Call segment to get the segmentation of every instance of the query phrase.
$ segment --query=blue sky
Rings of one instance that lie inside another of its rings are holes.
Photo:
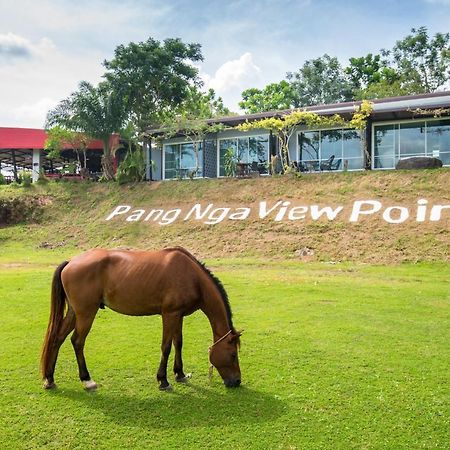
[[[133,41],[143,41],[150,36],[160,40],[170,37],[180,37],[186,42],[201,43],[204,61],[198,68],[206,87],[213,87],[229,107],[237,111],[242,90],[251,87],[262,87],[269,83],[282,80],[288,71],[296,71],[306,60],[326,54],[338,57],[342,64],[346,64],[350,56],[358,56],[392,47],[396,40],[404,37],[412,27],[426,26],[431,34],[450,31],[450,0],[368,1],[292,0],[231,0],[227,1],[113,0],[0,0],[0,126],[43,127],[46,111],[75,90],[79,81],[86,80],[97,83],[103,73],[102,60],[111,59],[115,46]]]

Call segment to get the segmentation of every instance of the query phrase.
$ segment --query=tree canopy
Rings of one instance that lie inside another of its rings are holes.
[[[413,90],[418,93],[425,92],[433,92],[437,90],[447,82],[450,78],[450,33],[437,33],[433,38],[428,36],[427,27],[421,27],[417,29],[412,28],[411,33],[401,40],[397,41],[392,50],[386,53],[391,59],[404,84],[410,84]]]
[[[430,37],[426,27],[411,28],[410,34],[395,43],[391,50],[382,49],[378,54],[369,53],[365,56],[351,57],[346,67],[341,66],[337,58],[326,54],[320,57],[306,61],[296,72],[287,72],[287,79],[277,83],[272,83],[261,89],[251,88],[244,91],[240,105],[246,112],[251,113],[266,111],[270,109],[284,109],[292,106],[297,107],[346,101],[379,98],[413,94],[435,92],[450,82],[450,33],[438,33]],[[289,107],[289,95],[283,95],[291,90],[294,95]]]
[[[335,103],[349,100],[352,98],[351,93],[351,87],[337,58],[325,54],[318,58],[306,61],[302,67],[296,72],[288,72],[287,77],[294,91],[295,103],[296,107],[320,104]]]
[[[266,111],[289,109],[294,106],[296,97],[295,92],[292,85],[285,80],[283,80],[278,83],[274,83],[268,84],[264,89],[251,88],[242,92],[242,101],[238,104],[248,114]]]
[[[149,37],[145,42],[131,43],[127,45],[119,45],[115,50],[113,59],[103,63],[107,71],[104,75],[115,91],[120,91],[128,113],[138,130],[143,131],[150,123],[160,120],[162,116],[177,107],[188,97],[191,86],[199,86],[198,71],[194,64],[203,60],[200,44],[193,43],[185,44],[179,39],[167,39],[161,42]]]

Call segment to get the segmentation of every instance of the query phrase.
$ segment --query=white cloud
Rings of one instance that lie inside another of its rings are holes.
[[[255,84],[255,79],[259,78],[261,74],[261,69],[253,62],[252,53],[247,52],[238,59],[228,61],[221,65],[212,77],[205,75],[205,84],[220,93],[226,92],[232,89],[242,88],[250,84]]]
[[[21,59],[25,59],[37,56],[44,56],[49,51],[55,49],[53,42],[47,38],[43,38],[36,43],[33,43],[25,37],[9,32],[5,34],[0,34],[0,58],[9,60],[18,58]]]
[[[241,95],[242,91],[250,87],[254,87],[259,86],[262,82],[262,75],[260,67],[256,65],[250,52],[246,52],[240,58],[227,61],[219,67],[213,75],[203,72],[200,67],[199,75],[204,83],[206,89],[213,88],[217,94],[223,98],[225,105],[229,107],[233,110],[238,110],[238,103],[241,99]]]
[[[47,112],[61,100],[77,89],[78,83],[83,79],[95,83],[99,82],[102,71],[100,62],[102,58],[97,52],[86,52],[82,55],[61,53],[48,39],[41,39],[37,44],[30,43],[30,52],[33,57],[19,58],[8,64],[0,64],[0,126],[15,126],[37,128],[41,128],[44,124]]]
[[[32,47],[30,42],[26,39],[10,32],[6,34],[0,34],[0,54],[3,58],[16,57],[27,57],[31,56],[32,52]]]

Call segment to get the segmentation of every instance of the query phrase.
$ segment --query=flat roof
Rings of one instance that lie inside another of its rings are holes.
[[[371,117],[377,120],[384,120],[406,118],[414,117],[414,110],[420,109],[429,110],[433,110],[441,108],[450,108],[450,91],[441,91],[432,93],[393,97],[369,100],[373,105],[373,109]],[[205,122],[209,124],[215,124],[220,123],[232,127],[240,124],[246,121],[253,121],[273,117],[280,117],[296,110],[302,110],[314,112],[321,115],[328,115],[339,114],[344,116],[349,116],[361,105],[362,101],[347,102],[309,106],[290,109],[270,111],[244,115],[238,115],[207,119]],[[161,132],[159,128],[148,128],[148,134]]]

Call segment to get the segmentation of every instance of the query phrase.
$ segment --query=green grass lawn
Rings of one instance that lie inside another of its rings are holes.
[[[172,393],[159,392],[155,377],[159,361],[161,326],[160,317],[133,318],[119,315],[107,309],[99,311],[86,345],[86,356],[91,375],[101,385],[97,393],[85,393],[78,379],[75,359],[69,339],[62,347],[56,373],[57,391],[42,391],[39,370],[39,356],[49,312],[49,287],[54,266],[67,255],[42,250],[28,260],[14,253],[0,255],[0,432],[2,449],[59,448],[122,448],[301,449],[450,448],[450,409],[450,266],[443,264],[424,264],[384,267],[347,264],[303,264],[292,262],[265,262],[258,260],[209,260],[208,264],[223,282],[229,293],[236,327],[245,329],[240,357],[243,387],[227,390],[216,373],[209,382],[207,349],[212,337],[207,319],[199,312],[185,319],[184,361],[186,370],[194,375],[189,385],[176,385]]]

